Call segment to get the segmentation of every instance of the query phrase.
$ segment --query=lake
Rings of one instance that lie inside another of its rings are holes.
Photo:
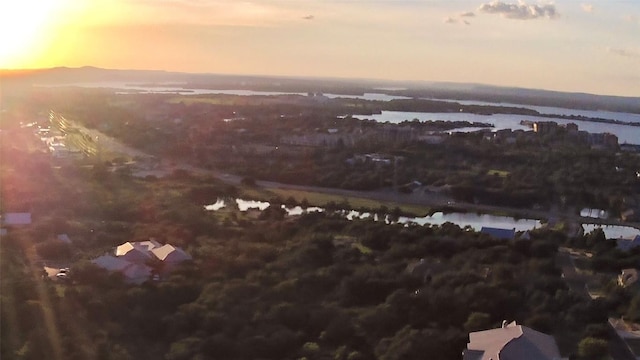
[[[448,99],[443,101],[457,102],[463,105],[476,105],[497,106],[518,107],[531,109],[537,111],[541,114],[556,115],[575,115],[596,118],[608,119],[629,122],[635,122],[640,123],[640,114],[607,111],[601,110],[583,110],[554,107],[505,103],[486,102],[470,100],[450,100]],[[439,99],[429,99],[432,100],[441,100]]]
[[[467,121],[493,124],[495,129],[530,130],[527,126],[520,125],[520,121],[524,120],[533,121],[554,121],[560,124],[577,123],[580,129],[592,133],[598,133],[609,132],[619,137],[619,143],[640,144],[640,127],[592,122],[509,114],[481,115],[466,113],[432,113],[389,111],[383,111],[382,114],[366,115],[353,115],[359,119],[370,119],[381,122],[397,123],[416,118],[420,120]],[[250,90],[184,88],[182,83],[165,84],[161,86],[145,86],[131,85],[125,82],[98,82],[94,83],[79,83],[56,85],[52,87],[70,86],[113,89],[116,94],[134,94],[138,93],[147,94],[208,95],[263,96],[275,96],[290,95],[307,96],[307,93],[299,92],[258,91]],[[623,113],[619,112],[579,110],[562,108],[505,103],[499,103],[476,101],[461,101],[449,99],[431,99],[440,101],[457,102],[461,104],[470,105],[509,106],[528,108],[538,111],[543,114],[576,115],[640,123],[640,114]],[[398,96],[372,92],[361,95],[352,95],[325,93],[324,96],[331,99],[343,98],[358,99],[373,101],[389,101],[399,99],[410,99],[410,97]],[[464,128],[453,130],[457,132],[467,132],[481,130],[477,128]]]
[[[640,127],[614,124],[540,117],[525,115],[502,114],[484,115],[465,113],[437,113],[415,112],[389,111],[383,111],[379,114],[367,115],[353,115],[354,118],[361,119],[368,119],[380,122],[399,123],[403,121],[417,119],[421,121],[438,120],[453,122],[456,121],[464,121],[485,123],[494,125],[493,131],[505,129],[531,131],[530,127],[519,124],[523,120],[535,122],[536,121],[554,121],[560,124],[576,123],[580,129],[592,133],[601,133],[608,132],[618,136],[619,143],[640,144]],[[453,132],[467,132],[480,130],[482,128],[462,128],[453,130]]]
[[[540,228],[542,224],[539,220],[531,219],[518,219],[511,217],[472,213],[447,213],[439,212],[422,217],[410,217],[400,216],[396,222],[392,222],[389,215],[380,215],[368,212],[361,212],[354,210],[345,209],[334,212],[349,220],[362,220],[383,221],[388,224],[392,223],[426,225],[441,225],[447,222],[452,223],[462,228],[469,226],[476,231],[480,231],[482,227],[491,227],[524,231]],[[624,226],[604,226],[585,223],[583,227],[586,233],[590,232],[597,228],[602,228],[607,238],[612,239],[626,238],[631,239],[640,234],[640,230],[632,227]],[[240,211],[246,211],[251,209],[264,210],[270,206],[269,202],[238,199],[234,199]],[[313,207],[303,208],[299,206],[291,207],[281,205],[289,217],[314,212],[326,212],[322,207]],[[216,211],[226,206],[225,200],[219,199],[214,204],[205,206],[205,210]]]
[[[98,82],[96,83],[79,83],[56,85],[55,87],[71,86],[80,87],[113,89],[116,94],[165,94],[188,95],[224,95],[247,96],[276,96],[291,95],[308,96],[307,92],[286,92],[245,90],[186,88],[178,84],[168,84],[161,86],[146,86],[132,85],[121,82]],[[367,100],[372,101],[388,101],[396,99],[411,99],[409,97],[389,95],[382,93],[365,93],[362,95],[354,95],[323,93],[324,96],[331,99],[342,98]]]

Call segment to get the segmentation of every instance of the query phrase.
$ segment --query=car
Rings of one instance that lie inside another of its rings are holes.
[[[69,278],[68,277],[67,273],[58,273],[57,275],[56,273],[56,278],[61,280],[65,280]]]
[[[68,268],[61,268],[58,273],[61,274],[68,274],[70,271],[70,269]]]

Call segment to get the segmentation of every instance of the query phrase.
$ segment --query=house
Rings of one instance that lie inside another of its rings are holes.
[[[104,255],[91,261],[93,264],[110,272],[119,272],[123,275],[126,282],[134,284],[140,284],[150,279],[153,270],[148,266],[141,264],[137,264],[112,255]]]
[[[527,230],[519,236],[519,239],[522,240],[531,240],[531,235],[529,230]]]
[[[3,224],[8,226],[27,225],[32,223],[31,213],[25,212],[19,213],[6,213],[3,218],[2,221]]]
[[[463,360],[558,360],[562,359],[557,345],[553,337],[513,322],[506,325],[506,320],[501,328],[469,333],[469,341],[467,348],[463,352]]]
[[[191,259],[193,258],[183,250],[170,244],[163,245],[153,239],[147,241],[135,242],[128,242],[121,245],[116,248],[115,253],[117,257],[132,263],[144,264],[151,260],[158,260],[165,265],[165,269]]]
[[[99,267],[111,272],[118,271],[123,271],[132,264],[130,262],[114,256],[110,255],[103,255],[91,261],[94,264]]]
[[[622,287],[628,287],[638,282],[638,270],[633,268],[629,268],[627,269],[623,269],[620,275],[618,275],[618,285]]]
[[[609,215],[607,211],[601,209],[587,208],[583,208],[580,213],[581,218],[582,217],[586,217],[600,219],[608,219]]]
[[[63,243],[67,244],[71,244],[72,242],[70,238],[67,234],[60,234],[58,235],[57,235],[56,239]]]
[[[149,263],[150,260],[161,262],[163,271],[171,271],[173,267],[187,260],[192,260],[191,256],[179,248],[168,244],[163,245],[153,239],[147,241],[135,242],[127,242],[116,247],[113,255],[104,255],[91,261],[96,265],[109,271],[122,273],[127,283],[140,284],[150,279],[154,273],[154,263]]]
[[[486,234],[493,237],[498,239],[509,240],[513,240],[515,237],[515,229],[508,229],[488,227],[482,227],[480,233],[482,234]]]
[[[142,246],[137,243],[127,242],[123,244],[118,246],[115,251],[115,255],[119,258],[133,263],[144,263],[152,259],[151,255],[146,247]]]
[[[638,214],[637,214],[635,209],[629,209],[627,210],[622,212],[621,215],[621,220],[627,222],[631,222],[636,221],[639,219]]]
[[[192,257],[181,249],[168,244],[163,245],[163,246],[152,249],[151,252],[161,261],[166,264],[170,264],[174,265],[192,259]]]
[[[628,251],[636,247],[640,246],[640,235],[638,235],[633,239],[617,239],[616,242],[616,248],[622,251]]]
[[[137,284],[141,284],[146,281],[147,281],[151,278],[153,270],[148,266],[140,264],[132,264],[124,269],[123,273],[125,280],[129,283]]]

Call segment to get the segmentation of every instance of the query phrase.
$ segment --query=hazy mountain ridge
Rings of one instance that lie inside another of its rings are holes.
[[[49,85],[104,82],[154,83],[178,83],[187,88],[243,89],[290,92],[327,92],[345,94],[361,94],[365,92],[383,92],[389,94],[420,98],[470,100],[544,106],[551,106],[591,110],[604,110],[636,113],[640,113],[640,97],[629,97],[565,92],[546,90],[495,86],[491,85],[439,82],[412,82],[354,79],[330,79],[295,77],[284,77],[249,75],[231,75],[186,73],[157,70],[124,70],[106,69],[87,66],[79,68],[58,67],[49,69],[7,70],[0,69],[0,79],[4,84],[35,85]],[[397,89],[380,90],[384,87]]]

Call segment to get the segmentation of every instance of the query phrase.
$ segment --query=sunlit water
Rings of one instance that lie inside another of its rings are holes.
[[[532,122],[539,121],[554,121],[560,124],[576,123],[580,129],[592,133],[612,133],[618,137],[619,143],[640,144],[640,127],[624,125],[583,121],[579,121],[523,115],[505,114],[482,115],[467,113],[437,113],[415,112],[387,111],[383,111],[379,114],[367,115],[353,115],[354,118],[361,119],[368,119],[383,123],[387,122],[395,124],[416,119],[420,121],[435,121],[440,120],[449,122],[460,121],[476,122],[495,125],[492,131],[506,129],[531,131],[530,127],[520,124],[523,120]],[[485,128],[462,128],[453,130],[452,132],[467,132],[480,130]]]
[[[452,223],[462,228],[469,226],[475,231],[479,231],[484,227],[490,227],[508,229],[513,229],[517,231],[526,231],[542,227],[540,220],[528,219],[517,219],[512,217],[470,213],[447,213],[439,212],[422,217],[409,217],[401,216],[395,221],[391,221],[392,217],[388,214],[380,215],[373,213],[346,209],[335,211],[348,220],[361,220],[370,219],[374,221],[383,221],[388,224],[392,223],[426,225],[442,225],[447,222]],[[597,228],[602,228],[607,239],[617,239],[622,238],[631,239],[640,234],[640,230],[632,227],[622,226],[606,226],[590,224],[582,224],[586,234]],[[271,206],[269,202],[235,199],[240,211],[245,211],[252,209],[264,210]],[[288,216],[297,216],[314,212],[326,212],[322,207],[310,207],[304,208],[300,206],[290,207],[281,204]],[[225,201],[219,198],[214,204],[205,206],[206,210],[215,211],[225,207]]]

